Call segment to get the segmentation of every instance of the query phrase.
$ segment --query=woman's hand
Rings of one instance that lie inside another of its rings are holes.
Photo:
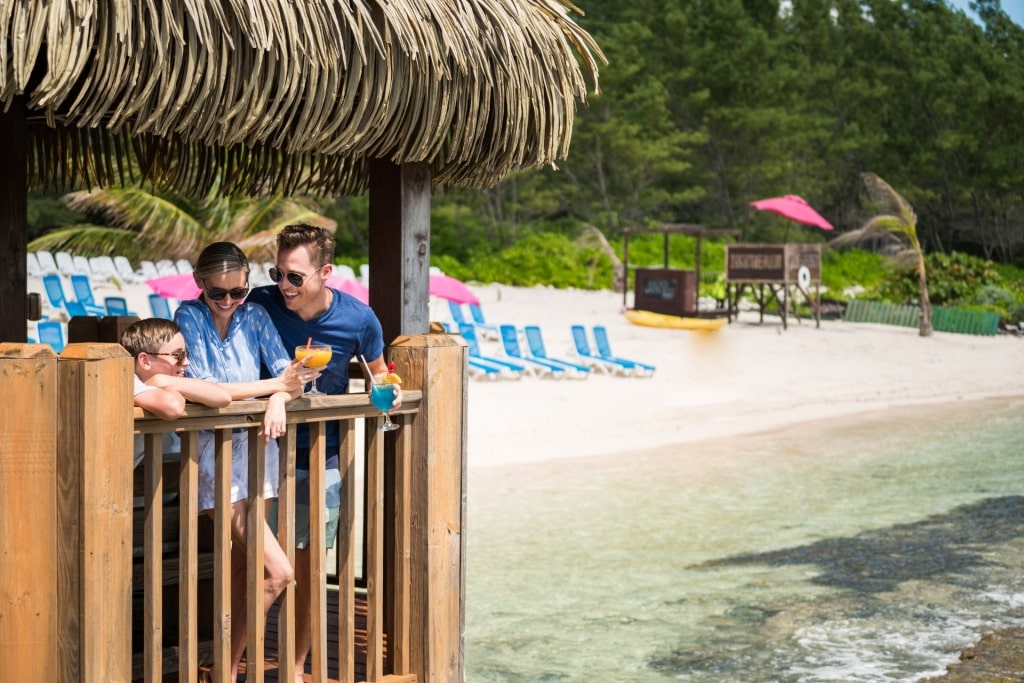
[[[287,392],[301,391],[305,385],[320,377],[321,373],[321,369],[305,367],[308,357],[298,360],[293,360],[280,376],[277,378],[281,384],[281,390]]]
[[[402,392],[400,384],[393,384],[395,397],[392,404],[392,408],[399,408],[402,403]]]
[[[285,404],[291,397],[289,393],[278,392],[269,397],[262,427],[260,433],[264,435],[265,439],[268,443],[272,440],[284,435],[287,425]]]

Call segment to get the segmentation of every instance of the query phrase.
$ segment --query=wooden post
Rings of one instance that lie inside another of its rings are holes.
[[[60,681],[60,657],[57,651],[57,576],[56,451],[58,418],[57,401],[57,357],[49,345],[0,344],[0,388],[6,398],[0,417],[0,540],[0,639],[0,663],[5,681]]]
[[[464,680],[463,643],[465,602],[465,529],[466,471],[467,348],[461,338],[442,334],[402,336],[391,345],[388,356],[401,369],[404,389],[420,389],[423,393],[420,414],[403,426],[402,440],[411,439],[410,483],[408,488],[395,503],[394,519],[410,519],[409,539],[401,539],[391,560],[395,567],[404,566],[403,546],[408,548],[408,573],[400,569],[392,573],[389,640],[389,659],[395,663],[407,662],[412,671],[390,671],[395,674],[414,673],[420,683],[458,683]],[[402,605],[409,605],[409,615],[401,615]],[[408,628],[396,625],[407,623]]]
[[[131,626],[133,418],[132,386],[134,370],[131,358],[119,344],[69,344],[61,354],[57,380],[60,388],[57,451],[57,530],[58,604],[63,613],[58,626],[61,642],[55,658],[63,664],[64,681],[127,681],[131,679]]]
[[[26,339],[26,322],[28,313],[26,271],[27,189],[28,155],[29,136],[24,97],[17,97],[5,113],[0,107],[0,149],[4,150],[4,160],[0,167],[0,289],[3,293],[4,303],[0,308],[0,341],[18,342],[23,343]]]
[[[370,161],[369,220],[370,303],[381,322],[386,342],[402,334],[423,334],[429,330],[429,264],[431,178],[429,163],[415,163],[398,165],[386,160],[376,159]]]

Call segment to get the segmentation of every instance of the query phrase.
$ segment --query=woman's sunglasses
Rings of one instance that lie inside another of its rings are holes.
[[[249,292],[249,286],[241,287],[228,289],[218,288],[213,288],[205,289],[205,293],[208,298],[213,301],[221,301],[230,295],[232,299],[237,301],[245,298]]]
[[[188,358],[188,353],[187,349],[183,349],[173,352],[146,352],[150,355],[163,356],[174,358],[177,365],[182,367]]]
[[[287,278],[288,282],[293,286],[297,288],[301,288],[305,280],[306,276],[296,272],[291,272],[286,274],[275,266],[276,267],[270,267],[267,272],[271,280],[275,283],[279,283],[283,278]]]

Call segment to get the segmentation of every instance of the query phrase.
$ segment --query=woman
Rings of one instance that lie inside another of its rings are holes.
[[[242,303],[248,293],[249,262],[239,247],[225,241],[207,246],[197,259],[193,275],[202,292],[199,299],[183,302],[174,315],[189,348],[190,362],[187,371],[189,376],[216,382],[228,390],[233,401],[267,395],[268,403],[261,432],[266,440],[263,496],[268,499],[277,498],[279,466],[277,440],[286,430],[285,402],[302,394],[304,384],[319,376],[319,372],[291,359],[266,311],[260,305]],[[231,566],[232,570],[232,681],[236,676],[246,642],[246,540],[248,481],[248,455],[247,430],[239,429],[232,436],[231,528],[232,532]],[[263,538],[265,553],[264,612],[293,579],[294,571],[271,529],[264,520]],[[215,463],[213,432],[201,432],[199,442],[200,491],[199,510],[212,515],[214,504]],[[261,364],[276,377],[260,381]]]

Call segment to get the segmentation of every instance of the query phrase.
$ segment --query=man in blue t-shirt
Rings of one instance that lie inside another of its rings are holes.
[[[268,273],[276,285],[256,288],[249,294],[248,301],[262,305],[270,315],[286,348],[292,350],[307,343],[328,344],[332,347],[332,358],[315,383],[319,391],[330,394],[343,394],[348,390],[350,360],[361,355],[366,359],[374,375],[387,372],[387,365],[383,357],[384,343],[380,322],[370,308],[352,296],[326,286],[333,269],[335,239],[324,229],[306,225],[289,225],[277,237],[278,254],[275,266]],[[296,439],[296,648],[296,681],[301,681],[310,644],[309,527],[309,434],[306,425],[298,425]],[[339,517],[341,482],[339,467],[339,424],[332,421],[326,423],[327,452],[326,457],[327,548],[333,547]],[[269,523],[272,529],[277,529],[276,499],[271,506]],[[399,387],[394,406],[400,406],[401,396]]]

